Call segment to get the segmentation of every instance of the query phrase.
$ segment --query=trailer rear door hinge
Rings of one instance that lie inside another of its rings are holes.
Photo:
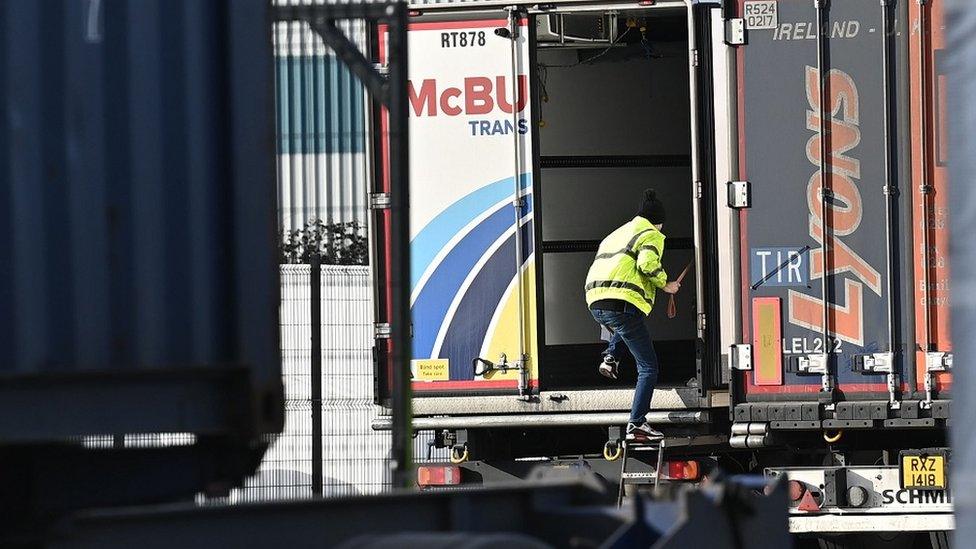
[[[691,62],[693,67],[698,67],[700,62],[699,57],[699,51],[697,48],[691,50]]]
[[[706,314],[704,313],[699,313],[698,316],[698,327],[699,331],[703,333],[705,331],[706,327]]]
[[[382,75],[388,75],[389,71],[389,66],[385,64],[379,63],[373,63],[373,67],[376,72]]]
[[[381,193],[370,193],[369,198],[369,208],[373,210],[382,209],[389,209],[391,206],[391,199],[389,193],[379,192]]]
[[[752,344],[732,344],[730,354],[731,360],[730,367],[735,370],[740,370],[744,371],[753,369],[752,356]]]
[[[696,199],[701,199],[703,196],[703,185],[702,181],[698,180],[700,181],[695,181],[695,189]]]
[[[751,208],[751,186],[749,181],[731,181],[727,183],[727,203],[730,208],[739,209]]]
[[[391,336],[391,328],[389,323],[374,323],[374,339],[389,339]]]
[[[725,21],[725,41],[727,45],[736,46],[746,44],[746,35],[745,22],[744,18],[732,18]]]

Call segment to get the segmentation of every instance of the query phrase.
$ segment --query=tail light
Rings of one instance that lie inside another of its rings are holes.
[[[789,488],[789,496],[791,501],[796,502],[800,501],[806,491],[806,488],[803,483],[797,480],[790,480],[788,484]]]
[[[665,464],[662,477],[671,480],[696,480],[700,478],[700,466],[698,461],[692,460],[684,460],[680,461],[670,461]]]
[[[459,466],[453,465],[432,465],[430,466],[420,466],[417,470],[417,481],[419,486],[439,486],[458,485],[461,481],[461,471]]]
[[[796,510],[807,512],[818,512],[821,508],[822,500],[818,500],[810,490],[806,490],[800,500]]]

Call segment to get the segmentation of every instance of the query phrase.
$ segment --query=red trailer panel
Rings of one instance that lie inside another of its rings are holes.
[[[917,312],[915,319],[915,336],[918,343],[916,364],[925,365],[925,351],[952,351],[950,323],[951,290],[950,285],[948,175],[947,160],[946,87],[944,67],[945,27],[942,2],[933,2],[924,6],[913,2],[910,6],[911,34],[910,38],[912,185],[914,257],[914,293]],[[939,392],[951,388],[951,372],[936,372],[933,378]],[[916,369],[915,383],[918,391],[924,391],[925,369],[920,367]]]

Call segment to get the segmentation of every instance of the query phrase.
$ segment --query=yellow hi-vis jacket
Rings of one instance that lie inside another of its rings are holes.
[[[665,286],[668,279],[661,262],[664,247],[665,235],[656,228],[645,218],[638,216],[609,234],[601,243],[594,261],[591,265],[586,278],[585,295],[587,306],[602,299],[617,299],[633,304],[646,315],[650,313],[654,303],[656,290]]]

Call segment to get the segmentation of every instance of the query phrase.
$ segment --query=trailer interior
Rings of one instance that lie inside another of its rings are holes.
[[[544,15],[536,17],[535,85],[540,153],[537,169],[538,215],[541,219],[541,305],[539,334],[545,334],[539,381],[546,390],[633,388],[637,373],[630,355],[622,363],[617,381],[599,376],[596,368],[606,344],[583,299],[584,281],[600,240],[636,214],[644,189],[653,187],[666,207],[664,267],[673,280],[691,263],[675,302],[674,317],[668,318],[669,295],[659,291],[654,309],[646,321],[660,362],[659,387],[696,387],[696,307],[692,189],[687,17],[684,11],[647,10]]]

